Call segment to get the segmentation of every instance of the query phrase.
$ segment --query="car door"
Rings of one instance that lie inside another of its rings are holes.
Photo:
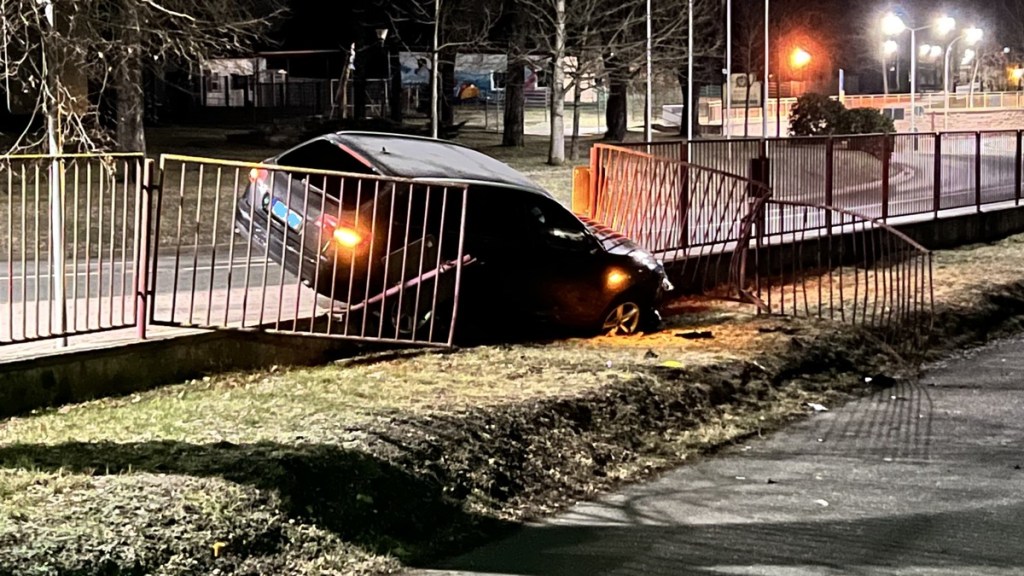
[[[597,321],[607,305],[605,301],[605,278],[607,263],[600,257],[603,253],[595,240],[582,223],[565,208],[552,199],[540,196],[534,196],[526,200],[527,235],[524,254],[534,272],[531,284],[532,305],[552,321],[563,326],[588,326]]]

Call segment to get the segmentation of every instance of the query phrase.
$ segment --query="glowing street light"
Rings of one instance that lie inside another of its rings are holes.
[[[897,14],[889,13],[883,17],[881,22],[882,32],[888,36],[894,36],[900,34],[906,30],[910,30],[911,42],[910,100],[911,115],[911,130],[916,133],[916,73],[917,55],[916,32],[934,28],[941,36],[955,29],[956,23],[954,19],[948,16],[942,16],[929,25],[915,28],[908,26]]]
[[[883,50],[886,55],[891,55],[897,52],[899,48],[898,43],[893,40],[887,40],[883,45]]]
[[[949,78],[950,58],[953,47],[958,40],[962,39],[966,42],[971,45],[977,44],[983,38],[983,31],[979,28],[972,26],[950,41],[946,49],[943,82],[944,104],[944,129],[948,129],[949,99]],[[972,59],[974,51],[969,49]],[[965,52],[965,57],[967,56],[967,52]]]
[[[801,48],[795,48],[790,57],[791,67],[795,69],[803,67],[810,63],[812,58],[810,54]]]

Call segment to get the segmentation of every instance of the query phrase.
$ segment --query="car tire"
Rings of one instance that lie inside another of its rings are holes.
[[[387,318],[393,334],[397,334],[399,339],[406,340],[429,341],[435,343],[443,343],[447,341],[450,325],[450,315],[451,303],[444,301],[438,301],[435,310],[418,310],[412,309],[407,305],[400,307],[398,300],[394,300],[388,305]],[[431,334],[431,321],[433,321],[433,334]],[[414,318],[416,311],[419,315]]]
[[[600,330],[602,334],[613,336],[630,336],[657,330],[661,322],[660,314],[651,306],[635,299],[629,298],[623,298],[612,304],[604,314]]]

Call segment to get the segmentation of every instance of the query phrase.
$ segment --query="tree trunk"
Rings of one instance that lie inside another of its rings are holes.
[[[576,160],[579,158],[580,148],[580,133],[581,111],[582,88],[580,74],[574,79],[573,94],[573,129],[571,138],[570,153],[570,160]]]
[[[513,147],[523,147],[525,143],[524,135],[525,127],[525,120],[524,63],[520,58],[509,55],[506,70],[506,89],[504,107],[504,121],[502,146]]]
[[[144,115],[144,101],[141,52],[139,47],[141,34],[138,13],[130,3],[124,3],[123,8],[124,43],[122,48],[126,50],[126,54],[121,65],[116,68],[117,112],[117,124],[116,133],[117,149],[122,152],[145,152]]]
[[[745,91],[746,92],[744,106],[745,110],[744,112],[745,116],[744,129],[744,137],[749,137],[750,98],[752,87],[751,85],[753,80],[750,74],[747,72],[747,77]]]
[[[627,123],[628,87],[628,69],[619,57],[607,53],[604,57],[606,70],[608,71],[608,95],[606,105],[606,118],[607,130],[605,140],[618,141],[625,140],[628,128]]]
[[[695,68],[694,72],[693,89],[693,94],[687,94],[689,86],[686,68],[681,68],[677,70],[677,79],[679,83],[683,101],[683,107],[684,115],[680,115],[680,127],[679,134],[682,136],[688,136],[688,118],[692,118],[693,132],[693,138],[698,140],[701,136],[700,134],[699,111],[699,96],[703,83],[698,81],[698,78],[706,77],[706,75],[702,75],[699,70]]]
[[[551,126],[548,164],[555,166],[563,165],[565,158],[565,98],[566,92],[564,88],[565,81],[564,62],[566,43],[566,23],[565,6],[566,0],[556,0],[556,24],[554,48],[554,55],[552,62],[551,80],[549,84],[549,90],[551,114]]]
[[[441,125],[451,127],[454,123],[453,95],[455,88],[455,63],[456,53],[454,49],[450,48],[446,48],[441,51],[439,64],[440,76],[440,83],[439,92],[441,111]]]

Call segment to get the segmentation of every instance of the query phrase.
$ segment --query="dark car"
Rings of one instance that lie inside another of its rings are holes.
[[[666,292],[672,289],[661,264],[649,253],[614,231],[578,218],[535,183],[507,165],[472,149],[442,140],[382,133],[338,132],[313,139],[263,162],[281,169],[254,169],[236,210],[236,229],[319,293],[354,310],[376,303],[398,331],[406,333],[422,328],[440,309],[436,303],[455,300],[453,263],[461,259],[458,305],[459,329],[476,334],[498,334],[513,326],[546,325],[628,335],[648,328],[659,321],[658,308]],[[399,286],[407,294],[415,284],[418,297],[394,297]],[[391,299],[390,311],[382,302]]]

